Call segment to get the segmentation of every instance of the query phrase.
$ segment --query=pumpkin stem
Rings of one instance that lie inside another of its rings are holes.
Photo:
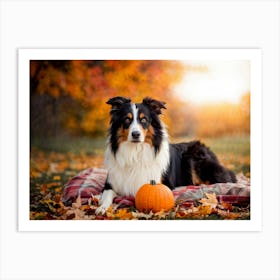
[[[154,180],[150,180],[150,185],[156,185],[156,181]]]

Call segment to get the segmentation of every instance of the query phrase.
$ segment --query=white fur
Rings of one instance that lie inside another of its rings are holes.
[[[108,181],[116,193],[120,195],[131,195],[135,196],[138,190],[142,185],[150,182],[150,180],[155,180],[156,182],[160,182],[163,174],[166,172],[169,164],[169,147],[167,134],[165,129],[163,139],[159,150],[155,156],[155,149],[149,144],[144,142],[138,143],[134,143],[127,141],[121,143],[117,151],[116,156],[113,154],[109,144],[105,153],[105,165],[108,170]]]
[[[139,132],[140,134],[140,136],[138,140],[141,142],[144,142],[145,138],[145,137],[142,130],[141,131],[140,126],[137,120],[138,113],[138,109],[137,109],[135,104],[131,104],[132,111],[133,115],[133,120],[130,126],[128,136],[128,141],[133,141],[132,132]]]
[[[116,193],[111,189],[107,190],[104,190],[101,197],[100,204],[101,206],[96,209],[95,213],[97,214],[101,214],[103,215],[110,206],[112,204],[113,200],[116,195]]]

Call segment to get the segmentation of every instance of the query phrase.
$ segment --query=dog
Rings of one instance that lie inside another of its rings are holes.
[[[210,184],[222,182],[236,182],[236,178],[234,173],[221,165],[216,155],[207,147],[199,141],[193,141],[184,143],[170,144],[166,127],[159,117],[165,107],[166,103],[149,97],[144,98],[142,103],[132,103],[130,99],[123,97],[113,97],[106,102],[111,106],[110,116],[111,114],[110,127],[108,132],[107,147],[105,153],[105,166],[108,171],[108,175],[100,201],[100,205],[96,210],[96,214],[104,214],[111,204],[116,195],[135,196],[139,188],[152,180],[163,183],[171,189],[181,186],[189,185]]]

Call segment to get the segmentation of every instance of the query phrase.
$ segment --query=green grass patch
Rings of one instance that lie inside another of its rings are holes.
[[[53,152],[66,153],[71,152],[77,154],[83,153],[97,155],[103,154],[105,149],[106,139],[103,137],[78,137],[62,136],[62,137],[40,138],[32,138],[31,143],[31,147],[35,147],[46,152]]]

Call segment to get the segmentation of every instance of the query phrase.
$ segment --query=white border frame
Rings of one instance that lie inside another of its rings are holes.
[[[77,231],[77,227],[81,231],[261,231],[262,227],[262,200],[261,196],[262,192],[262,131],[261,127],[262,119],[262,76],[261,49],[18,49],[18,92],[19,102],[18,125],[19,132],[18,147],[18,169],[19,173],[18,180],[18,231]],[[87,59],[91,60],[112,59],[139,59],[190,60],[250,60],[251,102],[251,215],[251,220],[226,220],[220,221],[210,220],[193,220],[147,221],[139,220],[119,221],[65,220],[29,220],[29,145],[30,141],[29,136],[29,70],[30,60],[48,60],[48,59],[71,60]]]

